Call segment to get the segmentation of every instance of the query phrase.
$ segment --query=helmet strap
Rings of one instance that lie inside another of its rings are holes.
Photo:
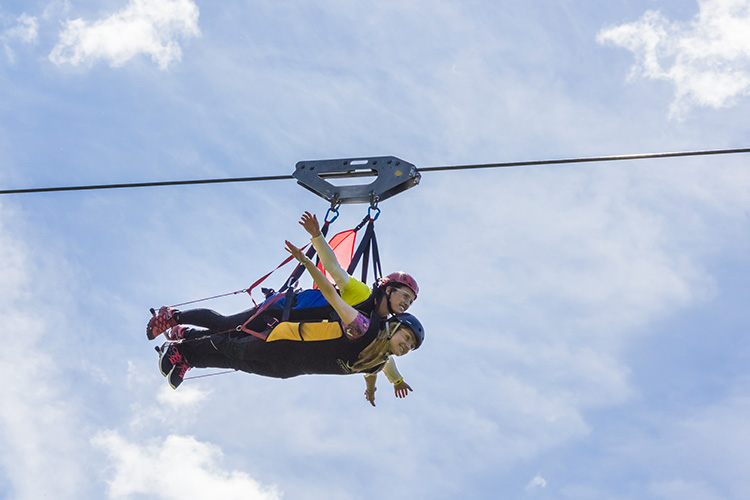
[[[391,298],[394,288],[391,286],[389,291],[385,295],[386,302],[389,315],[391,315],[395,314],[391,304]]]
[[[390,323],[388,324],[389,332],[387,339],[390,340],[395,334],[398,331],[402,324],[400,321],[395,324],[395,326],[391,332],[390,327]]]

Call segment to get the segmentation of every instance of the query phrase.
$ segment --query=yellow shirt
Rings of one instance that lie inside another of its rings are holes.
[[[340,291],[342,299],[348,304],[353,306],[361,303],[368,299],[372,292],[370,288],[362,282],[352,277],[350,277],[347,283]]]

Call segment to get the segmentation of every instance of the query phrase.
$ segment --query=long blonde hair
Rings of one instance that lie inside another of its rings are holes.
[[[386,327],[381,329],[375,339],[364,349],[360,353],[357,361],[352,367],[353,372],[362,372],[378,366],[382,364],[387,360],[391,353],[390,346],[390,340],[394,332],[400,325],[400,323],[392,323],[386,322]],[[400,326],[406,327],[405,324]]]

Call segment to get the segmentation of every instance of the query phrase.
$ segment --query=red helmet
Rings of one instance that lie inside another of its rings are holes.
[[[381,284],[386,285],[396,283],[406,286],[411,289],[414,293],[416,298],[419,292],[419,288],[417,283],[415,279],[410,275],[406,273],[399,271],[400,272],[395,272],[388,275],[382,279]]]

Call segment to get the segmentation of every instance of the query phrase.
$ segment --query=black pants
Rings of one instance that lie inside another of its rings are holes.
[[[198,329],[192,329],[191,337],[178,344],[177,348],[191,366],[199,368],[230,368],[269,377],[280,378],[286,378],[299,375],[298,371],[284,366],[274,360],[284,359],[287,346],[282,342],[266,342],[251,335],[219,334],[208,334],[207,330],[202,330],[202,335],[197,335]]]
[[[211,333],[224,333],[237,332],[239,326],[243,325],[256,313],[258,308],[254,307],[233,315],[225,316],[211,309],[196,309],[181,311],[174,317],[180,325],[191,325],[207,329]],[[320,306],[311,308],[297,309],[293,308],[289,312],[288,321],[322,320],[337,321],[338,317],[331,306]],[[270,307],[265,310],[246,326],[253,331],[262,332],[272,328],[281,321],[284,311],[279,307]]]
[[[225,316],[211,309],[195,309],[184,311],[180,311],[175,318],[179,324],[192,325],[205,328],[215,333],[230,331],[234,331],[239,326],[243,324],[255,314],[257,308],[252,308],[230,316]]]

